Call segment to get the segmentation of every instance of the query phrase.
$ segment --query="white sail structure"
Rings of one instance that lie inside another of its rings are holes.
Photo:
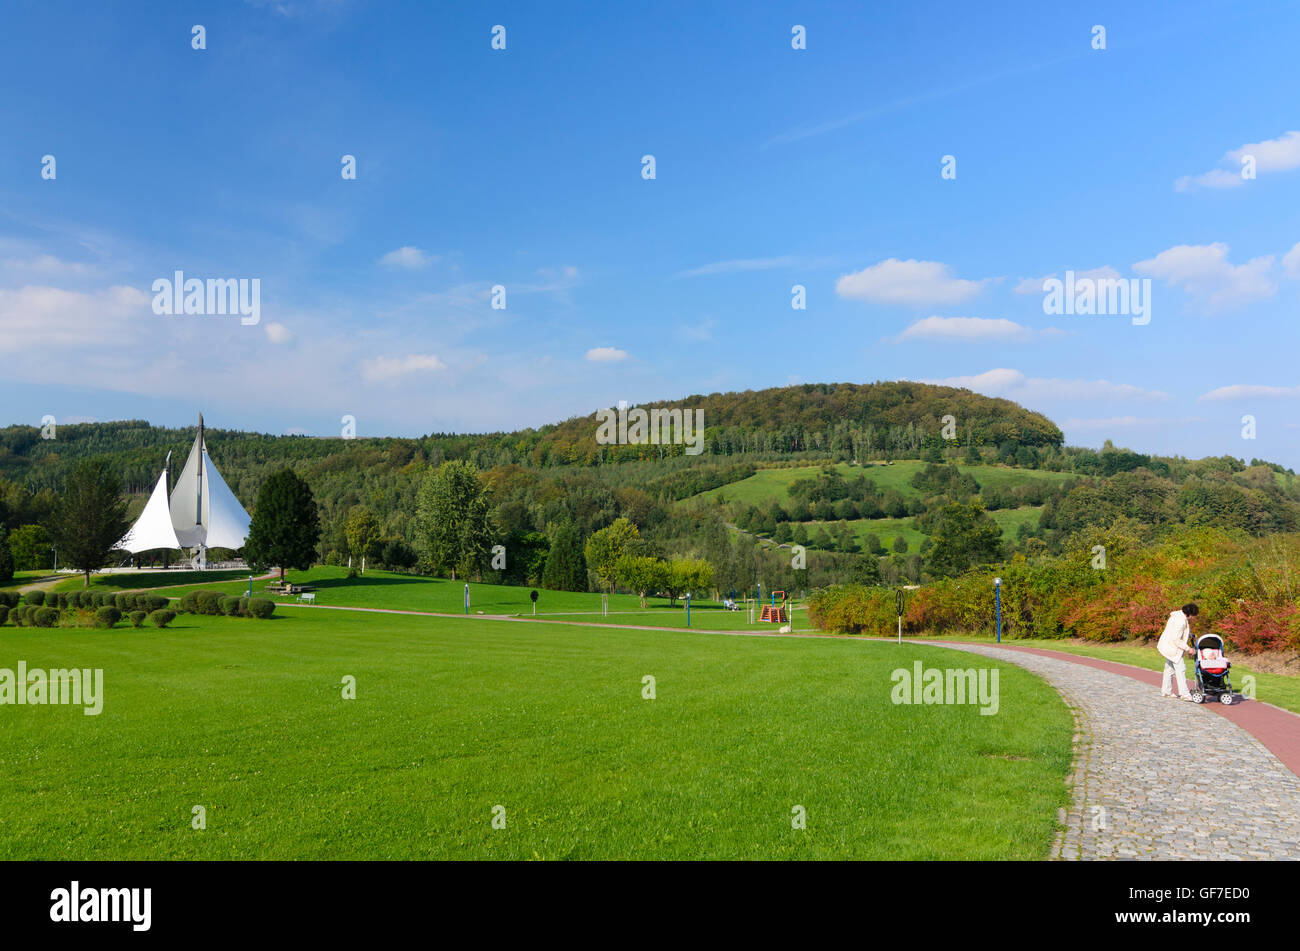
[[[157,549],[174,549],[182,547],[174,530],[168,503],[167,469],[165,468],[139,518],[116,547],[134,553]]]
[[[200,414],[198,434],[174,489],[167,495],[167,468],[163,473],[141,516],[117,547],[136,553],[158,548],[196,548],[198,562],[203,565],[208,548],[238,549],[243,546],[248,534],[250,518],[221,476],[208,454],[204,438],[203,422]]]

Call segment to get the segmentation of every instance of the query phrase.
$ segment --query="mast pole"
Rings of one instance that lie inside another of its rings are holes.
[[[203,523],[202,494],[206,452],[205,453],[203,420],[201,412],[199,416],[198,445],[199,452],[196,487],[196,527],[201,527]],[[199,544],[199,558],[200,568],[205,567],[206,536]]]

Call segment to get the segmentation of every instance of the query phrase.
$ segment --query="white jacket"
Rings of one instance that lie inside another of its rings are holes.
[[[1165,628],[1158,641],[1158,650],[1161,655],[1170,660],[1176,661],[1183,656],[1184,652],[1190,648],[1190,626],[1187,616],[1180,610],[1176,610],[1171,613]]]

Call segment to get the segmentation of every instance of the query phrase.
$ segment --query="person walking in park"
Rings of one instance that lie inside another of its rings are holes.
[[[1193,653],[1190,643],[1190,618],[1195,616],[1200,612],[1196,603],[1189,603],[1171,613],[1156,648],[1166,661],[1162,681],[1162,697],[1173,697],[1171,690],[1171,677],[1176,679],[1179,699],[1192,701],[1186,681],[1184,656]]]

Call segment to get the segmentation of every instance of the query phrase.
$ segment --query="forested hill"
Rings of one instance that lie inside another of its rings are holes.
[[[865,384],[815,384],[703,396],[644,404],[642,408],[671,408],[703,412],[705,433],[702,457],[680,462],[707,463],[710,456],[758,456],[768,459],[812,453],[866,458],[878,453],[910,457],[931,446],[1060,447],[1063,433],[1047,418],[1006,400],[986,397],[965,390],[907,382]],[[527,467],[566,465],[592,466],[604,463],[683,456],[684,445],[599,445],[596,440],[597,420],[594,414],[539,428],[492,434],[434,434],[418,438],[329,439],[249,433],[210,427],[206,429],[209,450],[234,491],[247,504],[254,489],[243,476],[287,465],[306,472],[375,467],[387,470],[451,458],[466,459],[482,469],[511,464]],[[136,420],[57,426],[54,439],[43,439],[39,428],[13,425],[0,431],[0,475],[33,491],[58,487],[71,464],[82,458],[104,456],[118,469],[129,491],[140,493],[153,486],[168,450],[179,467],[194,439],[195,428],[167,429]],[[940,433],[945,415],[953,417],[955,441],[945,443]]]
[[[679,400],[649,402],[642,407],[702,411],[706,431],[705,454],[722,455],[756,452],[790,453],[846,450],[860,456],[875,451],[906,453],[946,444],[940,435],[945,416],[952,416],[956,445],[1001,446],[1059,447],[1063,441],[1062,431],[1048,418],[1004,399],[986,397],[963,389],[904,381],[867,384],[808,384],[762,390],[689,396]],[[535,462],[554,460],[574,464],[590,464],[612,458],[646,457],[647,446],[604,447],[596,443],[596,416],[575,418],[541,431],[532,455]]]

